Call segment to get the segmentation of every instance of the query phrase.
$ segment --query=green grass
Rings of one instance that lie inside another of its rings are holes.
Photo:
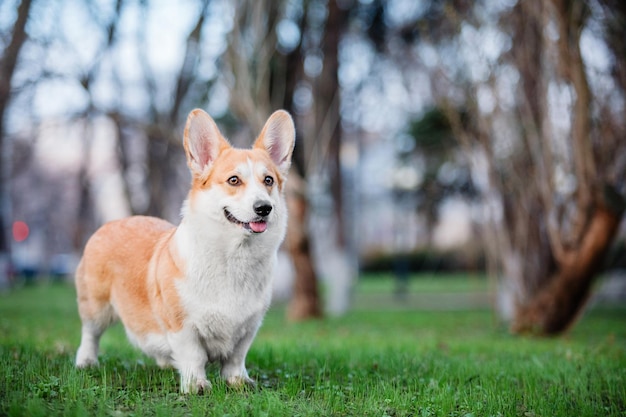
[[[79,325],[72,288],[60,285],[23,288],[0,296],[0,415],[23,416],[327,416],[626,416],[626,309],[597,309],[587,314],[571,333],[562,338],[536,339],[513,337],[496,324],[489,310],[437,311],[382,309],[378,311],[359,309],[343,317],[299,324],[286,324],[280,308],[271,310],[248,356],[249,373],[258,381],[258,388],[241,391],[230,389],[217,379],[218,370],[214,365],[208,368],[214,390],[202,396],[183,396],[178,393],[178,378],[174,370],[160,370],[154,362],[129,345],[120,326],[113,327],[103,336],[101,366],[95,369],[76,370],[71,362],[79,340]],[[379,285],[371,282],[356,290],[356,298],[371,291],[366,285]]]

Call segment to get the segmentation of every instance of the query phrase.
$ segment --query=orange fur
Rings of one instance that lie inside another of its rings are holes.
[[[138,335],[163,332],[162,328],[157,319],[163,320],[168,330],[175,330],[182,327],[183,314],[175,287],[175,280],[183,276],[169,250],[169,245],[175,227],[164,220],[152,217],[136,216],[106,224],[93,235],[86,245],[84,255],[76,277],[79,308],[80,315],[85,319],[96,321],[104,320],[97,315],[102,313],[102,306],[111,303],[115,306],[117,313],[127,329]]]

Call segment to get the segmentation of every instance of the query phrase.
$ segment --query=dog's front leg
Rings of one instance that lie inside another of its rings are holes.
[[[245,385],[254,386],[257,384],[249,376],[245,364],[246,356],[256,333],[256,329],[248,332],[235,347],[231,355],[221,363],[221,375],[230,387],[241,387]]]
[[[180,389],[182,393],[199,393],[207,391],[212,388],[211,383],[207,380],[205,367],[208,360],[207,354],[203,346],[198,339],[196,332],[192,329],[184,329],[179,332],[172,334],[168,338],[172,348],[172,355],[173,363],[180,375]]]

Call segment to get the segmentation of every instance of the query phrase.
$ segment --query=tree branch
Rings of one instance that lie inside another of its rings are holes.
[[[578,246],[589,221],[594,191],[597,187],[596,180],[597,174],[591,137],[591,94],[580,50],[580,30],[587,11],[584,2],[568,0],[553,0],[555,18],[559,33],[559,38],[557,43],[562,73],[565,79],[571,83],[575,93],[575,99],[573,109],[571,133],[573,145],[574,165],[578,185],[576,210],[572,222],[573,226],[568,240],[574,247]]]

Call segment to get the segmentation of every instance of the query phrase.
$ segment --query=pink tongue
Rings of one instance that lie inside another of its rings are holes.
[[[267,228],[267,223],[265,222],[249,222],[250,228],[253,232],[258,233],[264,232]]]

